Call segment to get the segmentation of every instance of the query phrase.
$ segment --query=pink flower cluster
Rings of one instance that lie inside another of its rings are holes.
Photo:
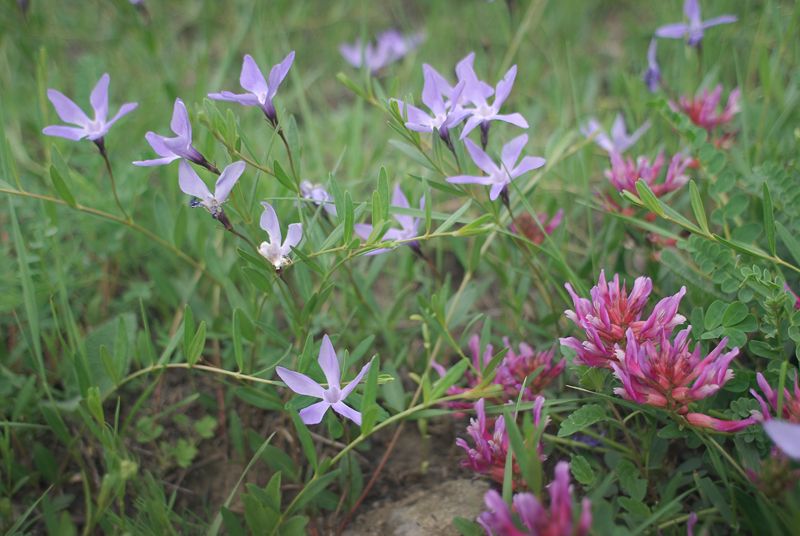
[[[465,450],[467,457],[461,464],[478,473],[485,474],[497,482],[502,483],[509,449],[509,439],[506,430],[504,416],[498,416],[495,420],[487,419],[485,411],[485,399],[479,399],[474,406],[476,418],[470,420],[467,430],[474,446],[470,447],[469,443],[461,438],[457,438],[456,444]],[[546,427],[548,419],[542,424],[542,409],[545,399],[540,396],[535,399],[533,408],[534,424],[537,428],[541,425]],[[520,470],[515,462],[513,470],[515,488],[519,483]],[[536,446],[540,459],[544,459],[542,443]]]
[[[772,419],[772,413],[775,412],[775,418],[794,423],[800,424],[800,385],[796,376],[791,393],[788,388],[784,388],[782,404],[782,411],[778,415],[778,392],[771,387],[762,373],[757,373],[757,382],[764,396],[763,398],[752,388],[750,392],[757,400],[761,408],[763,419],[768,420]]]
[[[714,129],[730,122],[740,110],[739,100],[741,91],[737,88],[730,92],[726,104],[720,112],[719,107],[722,91],[722,85],[718,85],[711,91],[703,90],[694,97],[681,96],[677,105],[672,103],[672,107],[688,116],[694,124],[703,128],[710,132]]]
[[[484,500],[489,510],[478,517],[478,521],[490,536],[583,536],[588,535],[592,524],[591,503],[587,497],[582,500],[580,512],[576,523],[573,506],[568,463],[563,461],[556,464],[554,480],[548,486],[550,504],[548,509],[531,493],[518,493],[513,497],[511,509],[505,502],[497,491],[491,490],[486,493]]]
[[[660,197],[681,187],[688,182],[689,178],[685,171],[693,163],[693,158],[680,153],[675,154],[670,161],[663,182],[657,182],[660,177],[665,158],[663,152],[659,153],[657,157],[651,162],[646,156],[640,156],[635,160],[627,158],[616,152],[609,153],[611,167],[605,171],[605,175],[618,192],[627,191],[636,194],[636,182],[640,179],[646,182],[655,195]]]
[[[521,234],[533,243],[538,245],[543,243],[547,235],[551,235],[560,225],[563,219],[564,209],[559,209],[551,218],[545,213],[538,214],[537,217],[541,226],[537,223],[531,215],[524,213],[514,218],[513,223],[509,226],[509,230],[513,233]]]
[[[576,351],[576,363],[596,367],[611,368],[611,361],[616,360],[615,345],[625,342],[626,332],[631,329],[639,342],[659,337],[662,332],[669,335],[675,327],[685,322],[686,318],[677,313],[680,302],[686,291],[685,286],[675,295],[665,298],[658,302],[647,319],[642,321],[643,312],[652,291],[652,279],[643,276],[636,279],[629,295],[624,283],[620,285],[619,274],[615,275],[611,282],[607,282],[604,271],[601,271],[598,284],[590,290],[591,300],[578,296],[568,282],[565,286],[573,300],[574,310],[565,310],[565,315],[584,331],[584,340],[571,337],[560,339],[561,344]]]

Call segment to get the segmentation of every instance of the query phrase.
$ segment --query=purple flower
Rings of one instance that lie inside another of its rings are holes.
[[[659,86],[661,82],[661,74],[656,55],[657,40],[654,37],[649,44],[647,56],[648,67],[643,77],[645,83],[650,91],[654,92],[658,91]]]
[[[383,241],[408,240],[417,236],[420,219],[412,216],[401,214],[394,214],[394,218],[401,225],[401,229],[389,229],[382,238]],[[410,208],[410,203],[397,184],[393,190],[392,206],[404,208]],[[373,226],[369,224],[355,224],[354,229],[355,233],[364,240],[368,239],[372,232]],[[365,253],[369,256],[384,253],[391,250],[387,248],[381,248]],[[413,241],[405,243],[413,248],[419,249],[418,242]],[[419,209],[424,212],[424,196],[419,203]]]
[[[675,39],[681,39],[686,38],[687,42],[690,46],[699,46],[703,37],[704,30],[713,26],[736,22],[737,18],[732,15],[724,15],[710,19],[705,21],[701,20],[701,14],[698,0],[684,0],[684,13],[689,23],[677,23],[665,25],[658,28],[655,33],[656,37]]]
[[[424,33],[419,33],[404,35],[392,28],[378,35],[375,41],[364,45],[360,38],[353,43],[342,43],[339,48],[340,52],[347,62],[358,69],[364,66],[371,72],[375,73],[390,64],[400,59],[419,46],[424,40]]]
[[[763,423],[764,430],[778,447],[788,456],[796,460],[800,460],[800,424],[777,420],[772,419]]]
[[[528,136],[524,134],[513,139],[503,147],[501,154],[501,163],[498,167],[486,153],[469,139],[465,140],[466,147],[475,164],[488,175],[486,176],[477,176],[461,175],[446,178],[447,182],[459,184],[472,183],[491,186],[489,198],[494,201],[512,180],[528,172],[539,168],[545,165],[546,160],[540,157],[526,156],[517,164],[522,151],[528,140]]]
[[[660,152],[652,164],[647,157],[641,156],[635,160],[623,157],[617,153],[613,152],[609,154],[611,167],[604,173],[614,187],[620,192],[625,191],[636,193],[636,182],[640,179],[646,182],[656,196],[660,197],[681,187],[688,182],[689,178],[685,171],[693,161],[692,157],[678,153],[674,155],[670,162],[663,182],[655,183],[661,174],[661,170],[664,162],[664,154]]]
[[[278,219],[274,209],[268,202],[261,202],[264,209],[260,219],[260,226],[268,235],[268,240],[261,243],[257,251],[274,266],[278,270],[290,263],[288,256],[294,246],[295,246],[301,241],[303,232],[301,223],[289,224],[286,239],[283,240]]]
[[[192,202],[192,207],[203,206],[216,218],[222,211],[221,205],[226,201],[229,194],[245,169],[246,165],[244,161],[238,161],[231,164],[224,169],[216,182],[215,189],[213,194],[187,161],[182,160],[179,165],[179,187],[185,193],[198,199]]]
[[[313,184],[307,180],[303,180],[300,184],[300,191],[303,198],[311,201],[317,206],[322,206],[328,215],[335,217],[337,216],[336,208],[333,200],[330,195],[321,184]]]
[[[292,51],[278,64],[271,68],[268,78],[266,80],[253,58],[248,54],[244,56],[240,77],[240,85],[248,93],[238,94],[227,91],[207,94],[210,99],[239,103],[244,106],[259,106],[272,125],[277,125],[278,120],[276,111],[273,103],[273,99],[280,85],[287,75],[296,54]]]
[[[432,132],[436,130],[443,139],[449,140],[449,129],[460,122],[470,112],[457,105],[460,99],[466,82],[461,80],[454,88],[450,88],[446,81],[439,73],[428,64],[423,64],[424,84],[422,94],[422,101],[432,113],[430,115],[414,106],[398,100],[401,111],[407,118],[406,127],[416,132]]]
[[[475,82],[468,82],[465,96],[475,107],[468,109],[470,114],[460,136],[462,140],[475,128],[479,126],[486,130],[490,121],[498,120],[513,124],[519,127],[528,129],[529,125],[522,115],[518,113],[506,114],[500,114],[500,108],[507,98],[513,86],[517,70],[516,64],[507,71],[504,77],[497,85],[495,89],[493,103],[489,105],[485,94]]]
[[[176,137],[166,137],[158,135],[153,132],[147,132],[145,138],[160,158],[141,161],[134,161],[133,164],[139,166],[155,166],[168,164],[177,159],[183,158],[202,166],[219,175],[219,170],[208,161],[192,144],[192,129],[187,109],[182,100],[179,98],[175,100],[170,127]]]
[[[318,362],[325,376],[328,385],[327,389],[302,373],[292,371],[280,366],[276,367],[276,372],[291,390],[298,394],[319,398],[323,400],[313,404],[301,410],[299,414],[303,422],[308,425],[320,423],[327,410],[332,407],[334,411],[360,425],[361,421],[361,413],[349,407],[343,402],[355,388],[370,368],[370,363],[366,364],[354,379],[343,388],[340,386],[341,374],[339,363],[335,351],[329,338],[326,333],[323,338],[318,357]]]
[[[610,136],[603,130],[599,122],[593,117],[580,127],[581,133],[587,138],[595,134],[594,140],[597,145],[610,154],[616,153],[622,154],[639,140],[644,133],[650,128],[650,122],[647,121],[640,127],[630,135],[627,133],[624,119],[622,114],[617,114],[611,129]]]
[[[583,330],[585,339],[582,341],[574,337],[560,339],[561,344],[576,351],[576,363],[589,366],[611,368],[611,361],[616,360],[615,345],[625,342],[626,333],[630,327],[640,341],[658,338],[662,332],[669,335],[674,328],[686,321],[685,317],[677,313],[680,302],[686,291],[683,286],[677,294],[665,298],[658,302],[647,320],[641,320],[646,305],[652,289],[652,279],[643,276],[636,279],[632,291],[628,294],[625,284],[621,284],[617,273],[609,284],[606,280],[605,274],[602,270],[598,282],[590,291],[591,299],[582,298],[577,295],[569,283],[564,284],[573,301],[574,309],[565,311],[565,316]]]
[[[101,77],[93,89],[90,96],[90,103],[94,111],[94,119],[90,119],[73,101],[60,92],[54,89],[47,89],[48,97],[62,121],[79,126],[73,127],[58,125],[48,126],[43,129],[44,135],[60,137],[75,141],[85,138],[96,143],[100,143],[111,127],[117,120],[137,108],[138,103],[125,103],[111,120],[107,120],[108,110],[108,89],[110,81],[110,76],[106,72]]]
[[[592,524],[591,503],[587,497],[581,501],[581,510],[577,523],[574,517],[569,471],[569,463],[562,461],[555,466],[555,479],[548,486],[550,501],[549,509],[545,508],[535,495],[526,492],[515,494],[512,500],[512,509],[508,506],[497,491],[491,490],[486,493],[484,500],[489,511],[481,514],[477,520],[489,536],[588,536]]]

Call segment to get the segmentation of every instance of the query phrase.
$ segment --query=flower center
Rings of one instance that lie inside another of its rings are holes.
[[[340,401],[341,397],[341,393],[340,389],[332,385],[330,388],[324,391],[323,398],[328,403],[332,404]]]

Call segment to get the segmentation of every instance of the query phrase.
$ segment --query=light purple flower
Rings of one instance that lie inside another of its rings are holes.
[[[461,97],[456,104],[461,105],[475,101],[484,101],[494,94],[494,88],[486,82],[480,80],[477,76],[474,70],[474,65],[475,53],[471,52],[457,63],[455,70],[457,78],[459,82],[464,82],[465,86],[463,91]],[[448,95],[452,93],[452,87],[449,94]]]
[[[657,56],[656,52],[657,44],[657,40],[653,37],[648,47],[647,55],[648,67],[643,77],[645,83],[650,91],[654,92],[658,91],[659,86],[661,82],[661,73],[660,68],[657,62]]]
[[[497,120],[507,122],[519,127],[527,129],[529,125],[522,115],[518,113],[506,114],[500,114],[500,109],[509,95],[514,83],[517,69],[515,64],[507,72],[504,77],[497,85],[495,89],[493,103],[488,105],[487,98],[478,85],[468,82],[465,97],[475,106],[468,109],[470,114],[460,136],[462,140],[475,128],[480,126],[484,129],[488,128],[489,121]]]
[[[133,164],[139,166],[155,166],[168,164],[177,159],[183,158],[202,166],[219,175],[219,170],[208,161],[192,144],[192,129],[187,108],[181,99],[177,98],[174,103],[173,114],[169,125],[176,137],[166,137],[150,132],[146,133],[145,138],[160,158],[141,161],[134,161]]]
[[[424,33],[419,33],[404,35],[393,28],[378,35],[375,41],[364,44],[359,38],[353,43],[342,43],[338,49],[346,61],[356,68],[366,67],[370,72],[375,73],[390,64],[400,59],[419,46],[424,40]]]
[[[450,88],[445,79],[434,69],[428,64],[423,64],[424,84],[422,94],[422,101],[430,111],[430,115],[414,106],[398,100],[401,111],[407,118],[406,127],[416,132],[432,132],[436,130],[443,139],[449,140],[449,129],[463,120],[470,112],[457,104],[460,100],[466,81],[460,81],[454,88]]]
[[[800,424],[771,419],[763,423],[764,430],[778,447],[788,456],[796,460],[800,460]]]
[[[137,108],[138,103],[124,103],[113,118],[107,120],[108,110],[108,90],[110,78],[106,72],[101,77],[93,89],[90,96],[90,103],[94,112],[94,119],[90,119],[73,101],[60,92],[54,89],[47,89],[47,95],[61,120],[77,126],[73,127],[58,125],[48,126],[43,129],[44,135],[60,137],[75,141],[85,138],[96,143],[102,143],[102,139],[108,132],[111,126],[122,117]]]
[[[278,270],[287,265],[291,262],[288,256],[291,252],[292,248],[298,244],[302,238],[303,231],[301,223],[293,223],[288,226],[287,235],[285,240],[283,240],[278,219],[274,209],[270,204],[266,202],[261,203],[264,209],[260,219],[260,226],[268,235],[268,240],[261,243],[257,251],[274,266]]]
[[[469,139],[465,140],[465,145],[474,162],[488,176],[479,176],[461,175],[446,178],[447,182],[459,184],[471,183],[491,186],[489,197],[494,201],[512,180],[528,172],[543,167],[547,161],[542,157],[526,156],[517,164],[522,151],[528,140],[528,136],[524,134],[513,139],[503,147],[501,154],[501,162],[499,167],[486,153]]]
[[[417,236],[420,219],[415,217],[403,214],[394,214],[394,218],[401,225],[400,229],[393,228],[388,230],[382,238],[382,241],[407,240]],[[397,184],[393,190],[392,206],[404,208],[410,208],[410,203]],[[373,226],[369,224],[355,224],[354,229],[355,233],[364,240],[368,239],[372,232]],[[391,250],[387,248],[381,248],[366,253],[366,256],[377,255]],[[414,249],[418,250],[419,246],[417,241],[405,242]],[[419,209],[424,212],[425,204],[425,198],[421,197],[419,204]]]
[[[581,501],[581,510],[576,523],[573,505],[568,462],[562,461],[556,465],[554,479],[548,486],[550,501],[548,509],[531,492],[517,493],[512,499],[512,508],[505,502],[497,491],[491,490],[485,494],[484,501],[489,510],[481,514],[477,520],[489,536],[588,536],[592,524],[591,503],[587,497]],[[518,517],[519,523],[514,520]]]
[[[684,13],[689,23],[677,23],[665,25],[658,28],[655,33],[656,37],[675,39],[681,39],[686,38],[687,42],[690,46],[699,46],[702,40],[705,29],[722,24],[732,23],[737,21],[737,17],[730,15],[724,15],[704,21],[701,18],[700,6],[698,0],[685,0],[684,5]]]
[[[227,199],[231,191],[245,169],[246,165],[244,161],[238,161],[231,164],[224,169],[216,182],[215,189],[213,194],[187,161],[182,160],[179,165],[179,184],[181,191],[198,199],[192,202],[192,206],[204,206],[216,218],[222,211],[222,205]]]
[[[317,206],[321,206],[325,210],[327,214],[333,217],[337,216],[336,208],[333,200],[325,188],[320,184],[314,184],[307,180],[303,180],[300,184],[300,191],[303,198],[310,200]]]
[[[277,125],[278,120],[277,113],[273,104],[273,99],[280,85],[287,75],[296,54],[292,51],[279,63],[271,68],[268,78],[266,79],[253,58],[248,54],[244,56],[240,77],[240,85],[248,93],[238,94],[227,91],[207,94],[210,99],[239,103],[244,106],[259,106],[272,125]]]
[[[304,374],[278,366],[275,371],[291,390],[298,394],[322,399],[322,401],[313,404],[301,410],[299,414],[303,422],[308,425],[320,423],[329,408],[359,425],[361,424],[361,413],[346,405],[344,401],[355,388],[370,368],[370,363],[365,364],[356,377],[343,388],[341,386],[341,373],[339,364],[335,351],[329,338],[326,333],[323,338],[318,357],[318,363],[324,374],[328,385],[327,389]]]
[[[604,131],[596,118],[592,117],[583,125],[580,128],[581,133],[587,138],[595,134],[594,140],[597,145],[610,154],[615,153],[622,154],[639,140],[641,137],[651,126],[650,121],[647,121],[640,127],[631,134],[627,133],[624,119],[622,114],[617,114],[611,129],[610,136]]]

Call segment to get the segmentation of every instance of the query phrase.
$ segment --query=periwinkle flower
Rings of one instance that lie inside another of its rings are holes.
[[[314,184],[307,180],[303,180],[300,184],[300,191],[303,198],[312,202],[317,206],[321,206],[326,213],[332,217],[336,217],[337,213],[334,201],[327,190],[320,184]]]
[[[452,89],[441,87],[448,82],[428,64],[423,64],[424,84],[422,94],[422,101],[431,113],[429,114],[414,106],[401,101],[397,101],[400,106],[401,113],[408,116],[405,125],[408,129],[419,132],[432,132],[437,131],[442,139],[449,143],[449,129],[463,120],[470,112],[457,105],[460,99],[465,85],[465,81],[461,81]]]
[[[757,383],[764,396],[764,399],[753,389],[750,390],[751,394],[756,398],[760,406],[763,419],[768,420],[772,419],[772,412],[776,414],[775,418],[798,424],[800,424],[800,384],[796,375],[792,392],[788,388],[784,388],[782,400],[782,411],[778,415],[779,397],[779,393],[770,386],[763,374],[759,372],[757,375]]]
[[[283,240],[278,219],[274,209],[270,204],[266,202],[261,203],[264,209],[260,218],[260,226],[268,235],[268,241],[262,242],[258,248],[258,252],[278,270],[287,265],[291,262],[288,256],[293,248],[301,241],[303,232],[302,223],[294,223],[289,225],[286,238]]]
[[[346,405],[344,401],[359,383],[370,368],[370,363],[365,364],[356,377],[344,387],[341,386],[341,370],[334,348],[327,334],[324,334],[318,356],[318,363],[324,374],[327,381],[327,389],[304,374],[278,366],[275,371],[291,390],[298,394],[323,399],[301,410],[299,414],[303,422],[308,425],[319,424],[329,408],[359,425],[361,424],[361,413]]]
[[[642,276],[636,279],[630,293],[627,292],[625,284],[621,284],[617,273],[611,282],[607,282],[604,271],[601,271],[598,284],[590,290],[591,299],[579,297],[568,282],[564,285],[572,298],[574,309],[565,311],[567,318],[584,331],[584,341],[574,337],[561,338],[559,343],[577,352],[575,363],[589,366],[610,368],[612,361],[616,360],[615,345],[625,342],[629,327],[640,342],[650,339],[657,339],[663,333],[668,336],[675,327],[686,321],[685,317],[677,313],[680,302],[686,291],[684,286],[675,295],[664,298],[657,303],[646,320],[642,320],[645,306],[652,291],[652,280],[648,277]]]
[[[763,423],[764,430],[777,447],[787,456],[796,460],[800,460],[800,424],[796,423],[772,419]]]
[[[666,409],[684,416],[691,424],[721,431],[737,431],[754,423],[754,417],[735,421],[725,421],[703,414],[689,412],[689,405],[713,395],[734,376],[733,370],[728,367],[739,352],[739,348],[734,348],[727,352],[723,351],[727,342],[726,337],[707,355],[703,357],[701,345],[696,343],[694,350],[689,350],[689,335],[692,327],[679,331],[672,341],[663,331],[657,339],[650,339],[640,343],[632,329],[627,329],[625,349],[617,348],[617,361],[611,361],[610,366],[623,385],[613,391],[620,396],[637,403]]]
[[[605,175],[618,192],[628,191],[636,194],[636,182],[641,179],[647,184],[656,196],[660,197],[670,192],[677,190],[687,183],[689,179],[685,172],[695,159],[691,157],[678,153],[673,156],[667,169],[663,182],[655,182],[660,178],[664,160],[664,154],[660,152],[652,163],[646,156],[639,156],[635,161],[630,158],[626,158],[615,152],[609,154],[611,167],[605,171]]]
[[[559,209],[551,216],[545,213],[539,213],[537,216],[539,223],[528,213],[523,213],[517,216],[513,219],[513,223],[509,226],[509,230],[514,233],[520,233],[533,243],[538,245],[543,243],[547,235],[551,235],[560,225],[563,219],[564,212],[563,209]]]
[[[365,67],[374,74],[390,64],[400,59],[419,46],[424,40],[424,33],[409,34],[405,35],[394,29],[390,29],[379,34],[374,42],[364,44],[359,38],[353,43],[342,43],[339,48],[341,54],[348,63],[357,68]]]
[[[588,536],[592,524],[591,501],[586,497],[581,502],[580,513],[574,512],[568,462],[562,461],[556,465],[554,479],[548,486],[550,501],[549,508],[545,507],[532,493],[526,492],[518,493],[513,496],[511,509],[496,490],[490,490],[485,494],[484,501],[489,510],[479,515],[477,520],[489,536]]]
[[[717,108],[721,99],[722,85],[718,85],[711,91],[704,89],[694,97],[681,96],[677,105],[671,104],[673,108],[687,115],[694,124],[701,127],[710,132],[714,129],[731,121],[740,110],[739,102],[740,92],[739,88],[732,90],[729,94],[726,104],[721,111]]]
[[[420,218],[410,216],[403,214],[393,214],[394,218],[401,225],[400,229],[393,228],[388,230],[382,238],[382,241],[407,240],[417,236]],[[393,190],[392,206],[403,208],[410,208],[410,203],[397,184]],[[373,230],[373,226],[369,224],[356,224],[354,227],[355,234],[367,241]],[[366,253],[367,256],[377,255],[391,250],[388,248],[380,248]],[[410,241],[405,243],[410,246],[415,252],[419,252],[419,245],[417,241]],[[419,209],[424,212],[425,204],[425,198],[421,197],[419,204]]]
[[[106,73],[101,76],[90,95],[90,103],[94,112],[94,118],[90,119],[76,103],[55,89],[47,89],[47,95],[61,120],[77,126],[73,127],[60,125],[47,126],[42,130],[45,135],[65,138],[70,140],[77,141],[85,138],[96,143],[99,147],[103,142],[103,138],[115,122],[138,107],[138,103],[126,103],[122,105],[116,115],[108,120],[108,89],[111,77]]]
[[[505,465],[509,450],[509,438],[507,433],[503,416],[498,416],[494,421],[487,419],[485,411],[485,401],[482,397],[474,405],[476,418],[471,420],[466,430],[473,443],[472,448],[467,441],[461,438],[456,439],[456,445],[465,450],[467,457],[461,464],[481,474],[485,474],[497,482],[502,483],[504,478]],[[533,411],[534,417],[534,424],[537,428],[548,424],[549,420],[545,419],[543,424],[541,413],[545,399],[539,396],[535,398]],[[515,487],[523,484],[519,466],[515,463],[513,469],[513,475]],[[545,460],[541,443],[537,447],[537,452],[541,459]]]
[[[641,137],[651,126],[650,121],[647,121],[631,134],[627,133],[625,122],[622,114],[617,113],[610,132],[610,136],[605,132],[596,118],[592,117],[584,124],[580,126],[580,130],[583,135],[588,138],[594,135],[594,142],[604,150],[610,154],[622,154],[639,140]]]
[[[150,132],[146,133],[145,138],[160,158],[141,161],[134,161],[133,164],[139,166],[156,166],[168,164],[178,159],[182,158],[204,167],[216,174],[220,173],[218,169],[209,162],[192,144],[192,129],[187,108],[181,99],[177,98],[174,103],[173,114],[169,125],[176,137],[166,137]]]
[[[287,75],[292,65],[296,53],[292,51],[279,63],[272,67],[266,79],[253,58],[248,53],[244,57],[240,77],[240,85],[248,93],[238,94],[227,91],[208,94],[209,99],[232,102],[245,106],[258,106],[273,126],[277,126],[278,120],[277,113],[273,103],[273,99],[279,87]]]
[[[181,160],[179,167],[179,187],[185,193],[196,198],[191,202],[192,207],[202,206],[208,210],[214,218],[219,220],[227,229],[230,225],[222,208],[222,204],[226,201],[233,188],[245,169],[246,165],[244,161],[237,161],[225,167],[215,184],[215,189],[213,194],[187,161]]]
[[[497,120],[506,122],[525,129],[529,127],[528,123],[520,113],[500,114],[500,109],[508,97],[513,86],[517,70],[516,64],[507,71],[504,77],[497,85],[495,89],[493,103],[489,104],[486,95],[479,90],[475,91],[475,84],[470,84],[465,96],[475,106],[468,109],[470,115],[461,133],[462,140],[475,128],[480,126],[484,129],[488,128],[489,122]],[[485,129],[482,135],[485,142]]]
[[[736,22],[738,17],[731,15],[724,15],[703,21],[698,0],[685,0],[683,10],[688,22],[686,23],[675,23],[662,26],[657,29],[655,33],[656,37],[675,39],[686,39],[688,44],[695,47],[699,46],[702,40],[704,34],[704,30],[717,25]]]
[[[660,68],[657,62],[657,41],[654,37],[648,47],[647,57],[648,67],[643,76],[644,81],[649,90],[654,93],[658,91],[661,81],[661,73]]]
[[[504,146],[501,153],[501,161],[499,166],[479,147],[470,140],[465,140],[466,147],[474,162],[488,176],[479,176],[461,175],[446,178],[447,182],[459,184],[471,183],[491,186],[489,197],[494,200],[505,190],[511,181],[528,172],[543,167],[547,161],[542,157],[526,156],[517,164],[523,149],[527,143],[529,137],[524,134],[513,139]]]

